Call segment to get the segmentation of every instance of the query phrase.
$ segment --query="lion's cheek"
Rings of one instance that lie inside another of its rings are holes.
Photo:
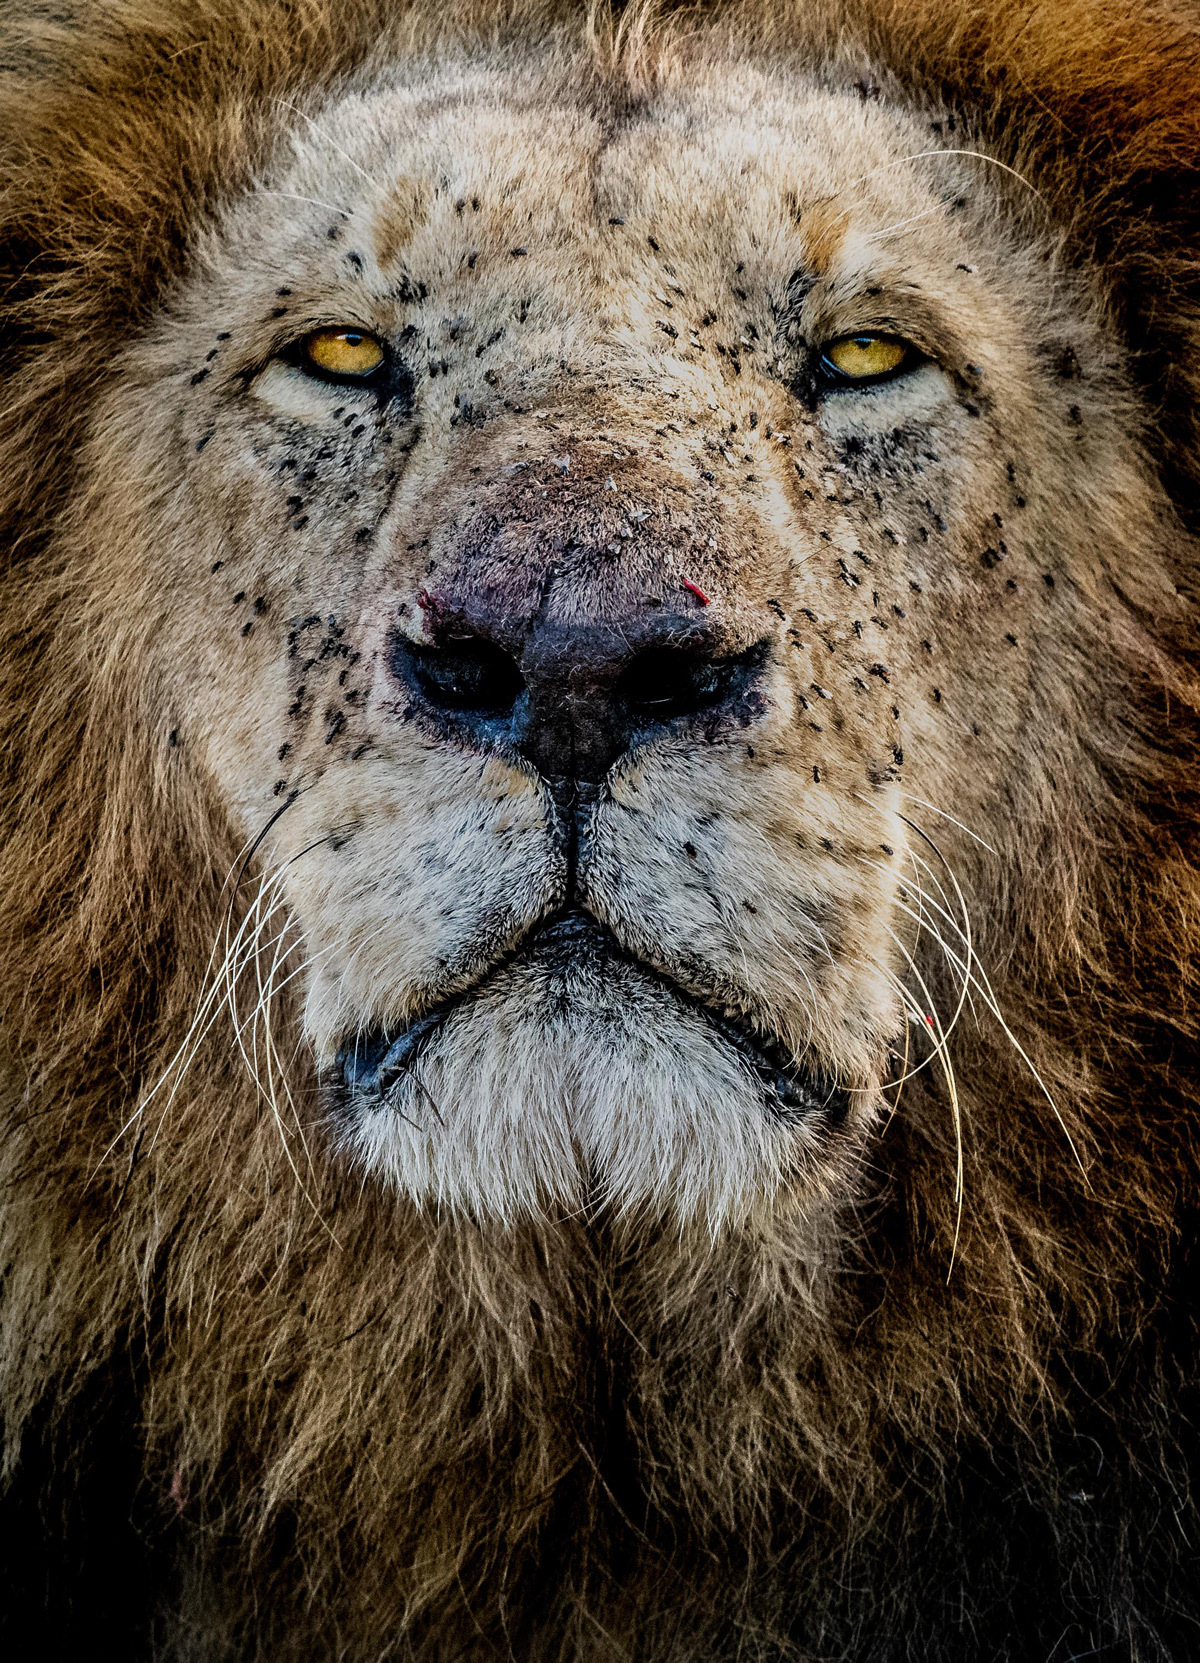
[[[417,1004],[435,1001],[471,983],[484,967],[513,947],[532,919],[551,909],[562,893],[563,858],[550,835],[550,812],[542,788],[500,760],[425,749],[408,758],[368,755],[332,768],[298,797],[271,839],[273,862],[305,947],[304,1031],[319,1063],[328,1064],[347,1029],[374,1022],[402,1025]]]
[[[893,950],[888,930],[905,842],[903,825],[889,799],[878,802],[825,789],[807,768],[759,767],[756,759],[720,751],[717,757],[672,756],[620,775],[591,823],[582,878],[587,902],[628,947],[651,962],[693,967],[697,985],[719,984],[727,1000],[785,1038],[798,1055],[811,1051],[827,1066],[865,1090],[876,1074],[884,1048],[903,1022],[889,968]],[[720,791],[712,788],[719,765]]]

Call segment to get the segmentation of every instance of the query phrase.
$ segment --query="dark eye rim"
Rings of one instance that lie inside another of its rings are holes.
[[[910,340],[893,332],[884,330],[860,330],[843,332],[823,343],[817,354],[817,379],[822,391],[857,391],[889,383],[909,375],[929,359]],[[896,343],[904,348],[904,355],[895,367],[872,376],[856,377],[846,375],[826,356],[828,349],[844,340],[852,339],[860,335]]]
[[[331,386],[365,390],[393,395],[401,392],[411,396],[413,381],[411,373],[394,352],[387,341],[373,330],[343,323],[318,325],[286,345],[277,355],[279,359],[312,379]],[[383,353],[380,363],[364,374],[341,374],[318,365],[308,356],[307,345],[316,335],[339,330],[357,332],[378,341]]]

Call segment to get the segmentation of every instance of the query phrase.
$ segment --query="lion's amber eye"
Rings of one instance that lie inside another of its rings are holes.
[[[822,357],[825,365],[835,379],[844,382],[862,382],[876,380],[893,375],[907,366],[912,356],[912,347],[902,339],[890,335],[862,334],[838,338],[823,347]]]
[[[372,334],[358,329],[333,327],[317,330],[306,337],[301,344],[300,365],[320,375],[347,381],[367,380],[384,364],[386,354],[382,343]]]

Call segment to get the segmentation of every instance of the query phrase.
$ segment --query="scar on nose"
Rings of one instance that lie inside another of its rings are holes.
[[[808,264],[816,273],[823,273],[829,268],[841,245],[849,225],[849,213],[838,208],[835,200],[825,200],[816,203],[803,213],[800,224],[800,231]]]

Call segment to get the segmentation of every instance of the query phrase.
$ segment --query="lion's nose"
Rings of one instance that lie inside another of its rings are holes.
[[[429,713],[439,716],[457,735],[488,749],[502,744],[526,756],[546,779],[600,782],[624,751],[672,726],[713,719],[743,699],[765,656],[760,647],[732,655],[692,620],[663,615],[650,630],[612,623],[588,625],[544,624],[520,640],[500,639],[485,629],[443,635],[433,644],[415,643],[403,635],[393,636],[389,649],[391,671],[416,694]]]

